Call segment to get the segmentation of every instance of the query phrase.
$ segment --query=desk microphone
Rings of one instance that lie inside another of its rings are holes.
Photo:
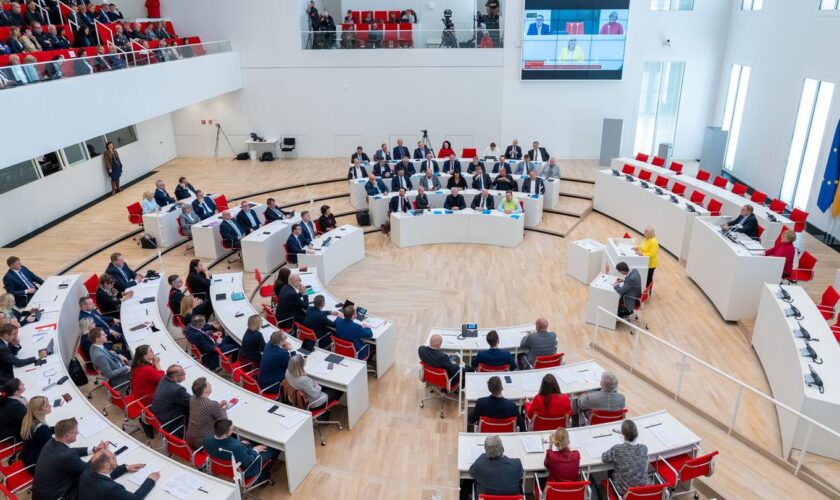
[[[612,169],[612,175],[618,177],[622,176],[621,175],[621,173],[617,170],[616,169]]]
[[[823,382],[821,378],[810,364],[808,366],[810,374],[806,374],[805,377],[806,384],[810,387],[816,387],[819,389],[819,393],[822,394],[824,393],[824,386]]]
[[[670,194],[669,197],[670,201],[675,204],[678,204],[679,202],[676,196],[672,194]]]
[[[649,189],[650,185],[646,182],[644,181],[640,181],[640,185],[645,189]]]
[[[791,304],[790,308],[786,310],[785,311],[785,317],[793,317],[797,320],[801,320],[804,316],[801,313],[796,307]]]
[[[780,285],[779,284],[780,299],[788,303],[792,303],[792,299],[789,293]]]
[[[805,347],[802,351],[803,356],[808,357],[816,364],[822,364],[823,360],[819,357],[817,353],[810,345],[806,339]]]
[[[801,338],[807,341],[815,342],[821,339],[812,338],[807,330],[797,321],[797,326],[798,326],[797,330],[794,330],[794,334],[796,338]]]
[[[769,213],[766,214],[768,220],[771,222],[777,222],[778,219],[773,214]]]

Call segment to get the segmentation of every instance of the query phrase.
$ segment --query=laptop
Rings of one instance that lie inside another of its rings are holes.
[[[306,356],[312,353],[316,346],[316,342],[309,338],[302,340],[302,344],[298,351]]]
[[[367,309],[363,307],[359,306],[356,310],[357,315],[356,319],[360,321],[364,321],[366,317]]]

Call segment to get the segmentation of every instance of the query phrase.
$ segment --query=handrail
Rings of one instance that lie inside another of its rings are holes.
[[[102,45],[102,43],[99,34],[99,30],[97,29],[97,25],[100,25],[111,34],[111,39],[113,39],[113,30],[103,23],[99,21],[96,19],[94,19],[94,30],[96,34],[98,43],[98,45]]]
[[[58,7],[60,17],[63,25],[64,23],[64,16],[61,7],[63,6],[67,8],[72,12],[72,7],[64,2],[60,0],[58,0]],[[71,29],[78,30],[80,27],[78,23],[76,23],[68,18],[68,24],[70,25]]]
[[[798,474],[805,456],[812,432],[814,426],[835,437],[840,439],[840,432],[830,428],[823,424],[764,393],[686,351],[635,325],[600,306],[597,311],[594,337],[589,347],[596,347],[600,331],[600,320],[602,314],[614,319],[641,334],[683,355],[683,361],[678,382],[678,392],[682,381],[682,375],[685,368],[684,359],[690,359],[739,386],[739,391],[735,403],[732,417],[729,427],[730,435],[734,427],[744,390],[749,391],[772,404],[789,412],[810,424],[806,433],[805,439],[801,448],[794,475]],[[633,351],[630,362],[631,372],[635,366],[637,348],[640,335],[634,335],[633,344]]]

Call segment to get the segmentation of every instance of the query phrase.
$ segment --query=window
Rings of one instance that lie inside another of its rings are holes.
[[[670,11],[693,10],[694,4],[694,0],[651,0],[651,10],[656,11]]]
[[[58,153],[52,152],[36,158],[42,178],[58,172],[62,169],[61,162],[60,164]]]
[[[762,10],[763,4],[763,0],[742,0],[741,9],[743,11],[758,11]]]
[[[0,170],[0,194],[10,191],[38,179],[38,175],[32,160],[29,160],[4,168]]]
[[[806,79],[803,88],[784,177],[781,194],[781,199],[796,208],[807,209],[812,184],[834,90],[835,84],[812,79]]]
[[[646,63],[644,68],[639,113],[636,129],[635,147],[634,151],[652,154],[656,153],[655,148],[662,143],[673,144],[675,136],[677,119],[685,66],[684,62],[659,62],[655,63]]]
[[[103,136],[98,136],[85,141],[86,148],[88,152],[89,157],[93,158],[102,154],[105,149],[106,141]]]
[[[135,130],[133,126],[129,126],[110,133],[106,134],[106,141],[114,143],[116,149],[137,141]]]
[[[64,164],[68,167],[87,160],[88,158],[85,152],[84,144],[79,143],[62,149]]]
[[[724,168],[730,171],[734,169],[734,161],[735,157],[742,124],[744,110],[751,71],[750,67],[737,64],[733,64],[732,67],[727,95],[725,104],[723,121],[721,126],[722,130],[729,132],[728,142],[725,157]]]
[[[821,0],[819,8],[821,10],[840,10],[840,0]]]

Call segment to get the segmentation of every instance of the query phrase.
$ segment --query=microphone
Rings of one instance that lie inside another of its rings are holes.
[[[810,345],[807,340],[805,343],[805,348],[803,348],[802,353],[804,357],[808,357],[816,364],[822,364],[823,362],[822,358],[820,358],[814,349]]]
[[[780,298],[784,301],[788,303],[792,303],[792,299],[789,293],[780,285],[779,286]]]
[[[798,326],[797,330],[794,330],[794,334],[796,338],[801,338],[807,341],[815,342],[821,339],[812,338],[807,330],[797,320],[797,326]]]
[[[810,364],[808,366],[810,374],[806,374],[805,377],[806,384],[810,387],[817,387],[820,394],[824,393],[824,386],[823,382],[821,378]]]
[[[791,304],[790,308],[786,310],[785,311],[785,317],[793,317],[797,320],[801,320],[804,316],[801,313],[796,307]]]

